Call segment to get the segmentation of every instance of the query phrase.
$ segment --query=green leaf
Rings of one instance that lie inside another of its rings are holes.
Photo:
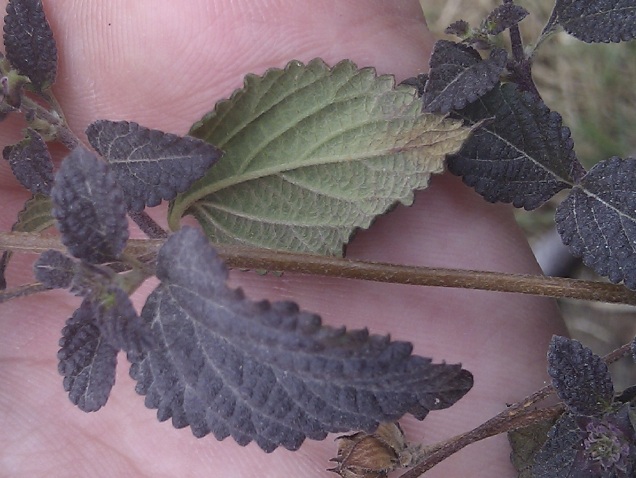
[[[508,432],[508,438],[512,451],[510,457],[512,464],[519,473],[518,478],[532,478],[532,469],[536,455],[546,442],[549,430],[553,427],[555,420],[551,419],[538,422],[529,426]]]
[[[187,192],[177,197],[169,214],[170,228],[177,229],[183,214],[193,214],[213,241],[296,251],[341,255],[343,247],[357,228],[367,228],[376,216],[385,212],[398,202],[409,205],[413,202],[413,190],[426,188],[431,174],[442,172],[445,155],[457,150],[472,130],[461,126],[461,122],[421,112],[421,103],[412,87],[404,86],[395,87],[393,76],[376,76],[374,69],[358,69],[351,61],[344,61],[331,68],[318,59],[306,65],[293,61],[284,70],[271,69],[262,77],[247,75],[243,89],[236,91],[229,100],[219,102],[214,110],[193,126],[190,134],[206,140],[225,151],[224,158]]]

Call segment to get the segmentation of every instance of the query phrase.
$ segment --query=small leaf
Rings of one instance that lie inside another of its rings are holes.
[[[582,477],[592,478],[597,475],[582,475],[573,474],[576,469],[577,447],[579,447],[583,439],[583,433],[577,425],[572,415],[566,412],[556,423],[549,432],[547,441],[536,456],[534,465],[532,469],[532,478],[567,478]]]
[[[28,128],[26,139],[15,145],[4,149],[2,154],[9,162],[14,175],[23,186],[28,189],[34,194],[40,193],[46,195],[50,194],[51,186],[53,182],[53,162],[47,146],[41,135],[37,131]]]
[[[41,194],[37,194],[25,202],[23,209],[18,214],[17,222],[12,226],[12,231],[19,232],[42,232],[55,225],[55,220],[51,213],[53,205],[50,197]]]
[[[470,27],[469,23],[464,20],[457,20],[448,26],[444,31],[446,34],[453,35],[463,38],[469,35],[470,31]]]
[[[53,250],[49,250],[42,253],[34,265],[35,278],[49,288],[60,288],[65,289],[70,287],[77,269],[75,261],[59,251]]]
[[[159,251],[156,275],[162,282],[149,297],[141,315],[154,329],[157,345],[143,354],[129,354],[132,377],[138,382],[136,390],[146,396],[146,406],[158,409],[159,420],[171,419],[177,429],[189,425],[198,438],[212,432],[219,440],[231,435],[241,446],[255,440],[267,453],[281,446],[296,450],[306,438],[323,439],[328,432],[359,430],[371,432],[383,421],[393,421],[408,412],[423,420],[430,410],[449,407],[472,387],[472,375],[458,365],[432,364],[430,359],[411,355],[411,344],[369,334],[366,330],[350,331],[322,326],[318,316],[300,310],[291,302],[250,302],[241,292],[226,287],[227,271],[204,235],[196,229],[186,227],[170,237]]]
[[[557,15],[558,21],[568,33],[583,41],[590,43],[595,42],[613,42],[628,41],[636,38],[636,2],[632,0],[596,0],[592,1],[572,0],[557,0],[555,8]]]
[[[612,157],[608,160],[596,164],[583,178],[570,194],[557,208],[555,218],[557,229],[564,243],[568,245],[572,254],[583,258],[583,262],[602,276],[607,276],[612,283],[623,281],[628,288],[636,290],[636,250],[634,246],[636,239],[636,186],[634,179],[636,172],[636,159]]]
[[[138,212],[146,206],[156,206],[163,200],[173,200],[177,194],[185,191],[211,167],[221,156],[221,151],[212,145],[193,137],[183,137],[146,128],[134,122],[122,121],[118,122],[99,120],[89,126],[86,133],[90,143],[110,164],[120,186],[123,190],[128,204],[128,208]]]
[[[497,35],[522,21],[529,13],[526,9],[518,5],[511,3],[505,3],[497,7],[488,15],[484,21],[484,27],[487,33],[491,35]]]
[[[86,412],[96,411],[102,407],[107,401],[115,381],[115,374],[117,358],[117,349],[111,346],[102,336],[99,328],[95,325],[92,307],[84,301],[68,321],[62,332],[60,343],[61,348],[58,353],[59,362],[58,367],[60,374],[64,376],[64,388],[69,394],[70,401]]]
[[[495,87],[498,83],[507,61],[507,53],[504,49],[496,48],[491,51],[489,59],[483,61],[477,50],[469,46],[440,39],[436,44],[429,64],[430,68],[429,79],[425,87],[423,96],[424,106],[427,111],[432,112],[448,113],[452,109],[462,109],[468,104],[473,102]]]
[[[416,88],[418,96],[422,96],[424,94],[424,90],[429,77],[427,73],[417,75],[416,77],[411,77],[404,80],[399,85],[406,85]]]
[[[550,344],[548,354],[548,372],[552,379],[553,385],[561,399],[572,413],[591,416],[600,414],[607,410],[612,403],[614,395],[614,389],[607,365],[602,359],[578,341],[560,336],[554,336]]]
[[[53,213],[62,236],[62,241],[72,255],[92,263],[101,263],[117,258],[124,248],[128,238],[128,227],[125,204],[123,194],[116,183],[116,179],[106,163],[82,147],[78,147],[65,158],[56,176],[51,193],[54,206]]]
[[[30,79],[35,89],[41,92],[52,86],[55,80],[57,67],[57,50],[52,31],[46,19],[41,0],[10,0],[7,6],[7,14],[4,20],[4,43],[7,58],[13,66]]]
[[[572,186],[583,174],[584,170],[575,155],[569,129],[563,126],[561,116],[549,110],[544,103],[528,93],[520,92],[514,84],[509,83],[498,87],[456,114],[471,126],[488,119],[464,144],[457,154],[449,156],[448,165],[450,171],[463,177],[464,182],[473,188],[489,202],[512,202],[514,206],[530,210],[538,207],[559,191]]]
[[[306,64],[291,62],[284,70],[271,69],[263,76],[247,75],[243,89],[236,91],[229,100],[219,102],[214,110],[193,127],[191,134],[217,145],[225,151],[225,157],[187,192],[173,202],[169,217],[170,228],[177,229],[183,214],[193,214],[214,242],[252,245],[261,247],[335,255],[342,255],[344,245],[357,228],[367,228],[376,216],[385,212],[399,202],[409,206],[413,200],[413,190],[426,188],[431,174],[442,172],[445,154],[456,151],[470,132],[456,121],[424,113],[412,87],[395,87],[393,76],[376,76],[374,69],[359,69],[348,60],[330,68],[318,59]]]
[[[510,459],[513,465],[519,473],[518,478],[533,478],[532,470],[535,460],[537,454],[546,442],[548,433],[555,423],[556,420],[547,420],[533,424],[529,426],[508,432],[508,438],[512,450]]]

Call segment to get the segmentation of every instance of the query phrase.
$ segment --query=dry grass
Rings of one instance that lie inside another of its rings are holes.
[[[578,157],[587,168],[599,161],[614,155],[624,157],[636,154],[636,41],[618,44],[585,44],[562,32],[547,40],[538,51],[533,69],[535,81],[545,101],[552,110],[557,111],[563,116],[565,125],[571,128]],[[590,346],[598,353],[603,354],[630,340],[636,333],[636,314],[631,307],[621,307],[563,300],[562,309],[572,335]],[[478,26],[482,19],[502,1],[495,0],[420,0],[430,28],[441,39],[446,25],[463,18],[473,26]],[[550,15],[555,0],[521,0],[517,2],[531,13],[521,24],[523,37],[528,45],[534,42]],[[531,240],[540,232],[553,225],[553,210],[557,202],[556,198],[540,210],[530,213],[520,212],[518,219]],[[618,388],[636,383],[636,375],[633,364],[624,360],[615,367]],[[587,268],[580,267],[574,275],[593,277]]]

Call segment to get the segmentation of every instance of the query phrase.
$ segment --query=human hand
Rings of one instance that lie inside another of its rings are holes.
[[[60,51],[58,78],[54,91],[73,130],[80,133],[94,119],[131,120],[150,127],[182,134],[218,101],[240,86],[245,73],[263,73],[268,67],[282,67],[291,59],[306,61],[320,56],[331,65],[347,57],[361,66],[375,66],[379,73],[393,73],[400,80],[423,71],[433,42],[424,27],[419,5],[416,0],[270,1],[191,0],[187,2],[152,0],[95,2],[79,0],[72,2],[44,2]],[[60,330],[80,301],[66,293],[54,291],[0,305],[0,474],[14,477],[115,476],[220,476],[241,477],[324,476],[337,449],[331,437],[321,442],[307,441],[296,453],[281,449],[267,455],[254,444],[242,448],[231,440],[195,439],[187,429],[174,430],[169,422],[159,423],[135,391],[124,362],[117,372],[117,383],[106,406],[96,414],[85,414],[72,405],[63,391],[56,358]],[[431,413],[422,423],[408,417],[402,422],[409,440],[431,444],[472,428],[543,384],[547,343],[552,333],[563,333],[554,304],[548,300],[496,293],[394,285],[287,274],[279,278],[233,273],[233,284],[243,286],[250,298],[293,299],[304,309],[320,313],[326,323],[357,328],[368,326],[372,332],[414,342],[415,353],[452,363],[460,362],[475,375],[475,387],[449,410]],[[539,272],[508,207],[489,205],[454,178],[440,175],[411,208],[399,207],[359,234],[348,248],[349,257],[408,264],[515,272]],[[504,436],[469,447],[428,473],[427,477],[513,477]],[[28,195],[17,186],[5,161],[0,168],[1,230],[8,230]],[[17,256],[10,267],[9,280],[14,285],[31,281],[30,261]],[[0,146],[18,141],[21,123],[11,118],[0,125]],[[139,298],[150,291],[150,285],[138,293]]]

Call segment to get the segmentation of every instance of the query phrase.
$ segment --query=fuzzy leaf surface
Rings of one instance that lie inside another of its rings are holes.
[[[558,17],[558,21],[568,33],[581,40],[589,43],[604,42],[613,42],[628,41],[636,38],[636,0],[596,0],[592,1],[572,0],[557,0],[555,9]]]
[[[461,109],[478,99],[497,85],[507,61],[507,52],[500,48],[494,48],[487,60],[483,60],[477,50],[469,46],[445,40],[438,40],[436,44],[429,63],[430,69],[428,81],[424,89],[423,99],[425,109],[430,112],[448,113],[451,109]]]
[[[508,83],[496,88],[456,114],[470,126],[488,119],[464,144],[459,153],[449,156],[448,167],[451,172],[462,177],[464,182],[472,187],[488,201],[513,203],[514,207],[523,207],[528,210],[537,208],[560,190],[571,187],[585,172],[575,155],[569,129],[563,126],[561,116],[555,112],[551,112],[545,104],[528,93],[520,92],[514,84]]]
[[[535,424],[508,432],[508,439],[512,450],[510,458],[513,465],[519,474],[517,478],[533,478],[532,470],[536,456],[546,442],[548,433],[555,423],[555,420],[548,420],[539,422]]]
[[[152,333],[148,324],[139,317],[128,295],[120,288],[112,284],[103,288],[99,288],[85,298],[86,306],[93,311],[95,324],[99,327],[102,337],[115,349],[131,353],[137,353],[144,349],[148,349],[153,346]]]
[[[36,131],[28,128],[26,139],[15,145],[8,147],[3,150],[3,155],[10,165],[13,173],[17,180],[34,194],[40,194],[49,195],[53,181],[53,162],[46,143],[40,134]]]
[[[500,5],[489,14],[484,21],[484,25],[487,33],[491,35],[496,35],[517,24],[523,20],[529,13],[526,9],[518,5],[511,3],[507,3]]]
[[[42,253],[34,265],[34,273],[36,280],[51,288],[60,288],[64,289],[70,287],[76,272],[76,262],[61,252],[54,250],[49,250]]]
[[[139,212],[146,206],[156,206],[163,200],[173,200],[177,194],[185,191],[211,167],[221,157],[222,152],[211,144],[193,137],[181,136],[147,128],[133,122],[100,120],[91,124],[86,131],[89,142],[110,164],[120,186],[124,191],[129,209]]]
[[[603,413],[612,403],[614,396],[614,389],[611,377],[607,366],[601,358],[579,342],[575,340],[559,336],[553,336],[548,352],[548,372],[552,379],[553,385],[559,396],[570,410],[576,414],[592,416]]]
[[[472,387],[472,375],[458,365],[432,364],[430,359],[411,355],[411,343],[391,342],[388,337],[369,335],[366,330],[349,331],[322,326],[319,316],[301,311],[291,302],[251,302],[239,291],[226,286],[227,271],[203,233],[196,229],[185,227],[168,239],[158,254],[157,275],[161,282],[148,299],[141,315],[152,326],[157,344],[143,354],[129,354],[132,377],[138,382],[136,390],[146,396],[146,406],[158,409],[159,420],[171,419],[177,429],[189,425],[197,438],[212,433],[220,440],[230,435],[242,446],[254,440],[267,453],[280,446],[294,450],[307,438],[323,439],[328,432],[355,430],[373,431],[381,421],[394,421],[407,412],[422,420],[432,410],[449,407]]]
[[[556,423],[549,432],[547,441],[536,456],[534,465],[532,469],[532,478],[571,478],[575,477],[588,478],[592,478],[597,475],[575,474],[572,473],[581,470],[576,470],[577,447],[583,439],[583,434],[577,425],[572,415],[566,412]]]
[[[96,411],[106,403],[115,380],[117,349],[109,344],[103,337],[94,320],[92,307],[85,300],[63,327],[60,343],[58,370],[64,377],[63,386],[69,394],[70,401],[86,412]]]
[[[128,238],[128,227],[124,197],[114,175],[106,163],[84,148],[78,147],[64,159],[56,176],[51,195],[54,207],[52,213],[56,220],[62,241],[73,256],[91,263],[101,263],[117,258],[124,248]]]
[[[56,76],[57,66],[57,49],[53,34],[46,18],[41,0],[10,0],[7,6],[7,14],[4,19],[4,44],[7,58],[13,67],[17,69],[23,75],[28,76],[36,90],[42,91],[53,85]]]
[[[186,193],[178,197],[172,205],[169,220],[171,229],[178,229],[180,218],[185,214],[193,214],[214,242],[240,244],[277,249],[339,255],[355,230],[368,227],[376,216],[385,212],[398,202],[409,206],[413,200],[413,191],[427,187],[430,174],[442,172],[445,154],[456,151],[471,131],[457,121],[423,113],[413,88],[406,86],[395,87],[393,77],[376,75],[373,69],[359,69],[349,61],[344,61],[331,68],[318,59],[306,64],[291,61],[285,69],[271,69],[263,76],[247,75],[243,89],[236,91],[230,98],[217,104],[215,109],[194,126],[190,133],[216,145],[225,151],[225,157]]]
[[[597,163],[583,178],[566,199],[557,208],[555,218],[557,229],[563,241],[574,255],[582,257],[584,263],[595,270],[600,275],[608,277],[611,282],[616,283],[623,281],[628,288],[636,290],[636,186],[634,179],[636,172],[636,159],[612,157],[608,160]]]

